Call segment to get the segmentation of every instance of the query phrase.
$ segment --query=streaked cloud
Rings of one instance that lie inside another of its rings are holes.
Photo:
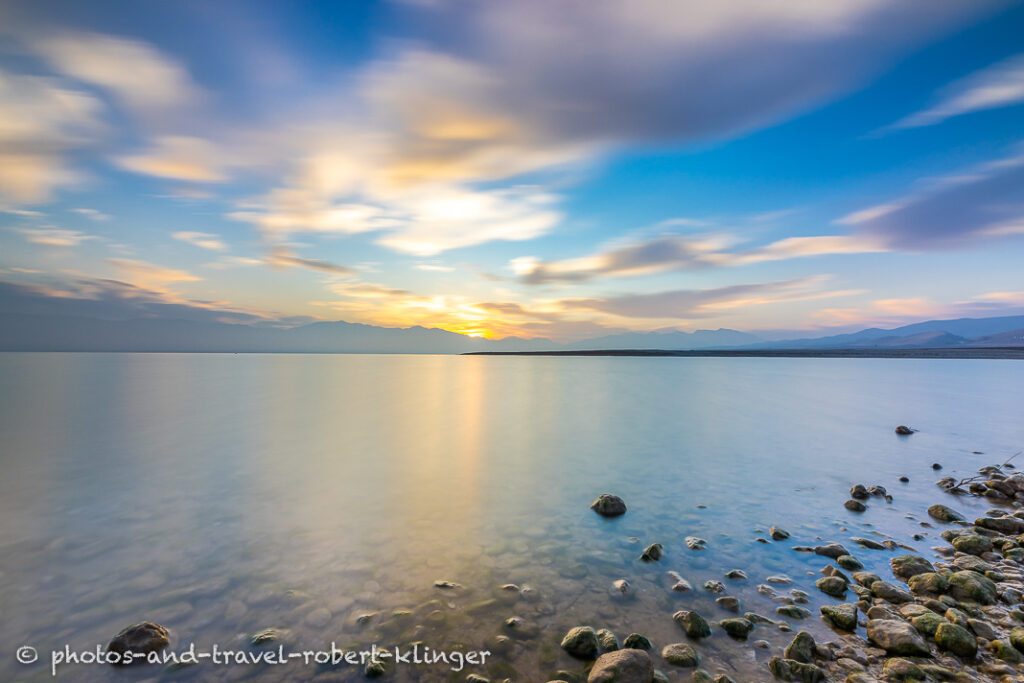
[[[156,265],[145,261],[122,258],[110,258],[105,261],[115,268],[122,279],[137,287],[159,292],[167,292],[166,287],[173,284],[200,281],[202,278],[183,270]]]
[[[111,216],[98,210],[90,208],[71,208],[70,212],[83,216],[97,222],[104,222],[110,220]]]
[[[913,114],[893,124],[890,128],[910,128],[934,125],[951,118],[976,112],[1024,103],[1024,55],[1017,55],[953,83],[942,92],[937,103],[928,108]]]
[[[220,182],[227,179],[223,154],[215,145],[201,138],[186,136],[162,136],[156,139],[152,147],[138,154],[120,156],[115,161],[120,167],[133,172],[163,178],[198,183]]]
[[[267,265],[281,267],[299,267],[339,275],[349,275],[355,272],[352,268],[321,259],[315,258],[301,257],[285,247],[275,247],[270,252],[266,260]]]
[[[182,231],[171,234],[174,239],[185,242],[204,249],[217,251],[226,249],[228,245],[216,235],[208,233],[185,231]]]
[[[24,235],[26,240],[32,243],[46,246],[61,247],[75,247],[85,241],[97,239],[96,236],[87,234],[80,231],[50,227],[40,227],[38,228],[23,228],[18,231]]]
[[[960,174],[939,179],[917,193],[848,215],[838,222],[854,227],[859,235],[880,240],[891,248],[910,250],[924,250],[950,248],[970,243],[1024,234],[1024,152],[1017,155],[979,166]]]

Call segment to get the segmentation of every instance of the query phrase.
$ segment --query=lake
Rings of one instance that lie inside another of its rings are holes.
[[[697,609],[711,620],[730,616],[701,585],[719,579],[747,610],[771,616],[779,603],[756,589],[768,575],[786,574],[808,597],[813,616],[799,626],[826,640],[833,634],[818,618],[818,606],[836,602],[813,588],[825,558],[792,551],[793,546],[863,536],[908,541],[913,533],[926,534],[914,549],[929,558],[939,530],[921,525],[928,505],[953,498],[932,485],[942,474],[963,477],[1024,449],[1024,362],[993,360],[406,356],[400,355],[0,354],[0,680],[50,680],[51,649],[94,650],[128,624],[150,619],[171,630],[171,649],[223,647],[248,650],[251,635],[271,627],[290,649],[422,643],[436,650],[491,650],[485,666],[454,672],[445,664],[390,667],[389,680],[462,681],[470,671],[497,680],[546,681],[559,669],[582,672],[585,666],[558,648],[565,630],[580,624],[648,636],[655,648],[686,639],[671,617],[678,609]],[[85,664],[61,666],[57,678],[68,680],[362,680],[359,667],[288,663],[168,668],[145,664],[122,668]],[[771,644],[763,650],[718,633],[697,645],[706,669],[746,680],[769,680],[765,662],[793,637],[775,628],[759,627],[754,636]],[[842,507],[854,483],[885,485],[894,500],[873,499],[862,515]],[[587,507],[606,491],[626,500],[627,515],[604,520]],[[857,558],[885,576],[891,552],[858,550]],[[992,506],[983,499],[961,498],[953,502],[972,518]],[[39,662],[21,666],[11,655],[23,644],[38,649]],[[639,562],[643,547],[658,541],[665,547],[660,562]],[[618,599],[609,589],[621,577],[632,584],[633,600]],[[764,544],[770,524],[788,529],[790,540]],[[672,592],[670,570],[690,581],[694,591]],[[672,680],[689,680],[689,673],[654,658]],[[706,550],[688,550],[685,536],[705,538]],[[907,438],[892,433],[898,423],[921,430]],[[723,574],[738,567],[750,578],[731,582]]]

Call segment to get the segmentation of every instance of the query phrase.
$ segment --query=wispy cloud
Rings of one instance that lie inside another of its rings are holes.
[[[70,212],[84,216],[92,221],[103,222],[110,220],[111,216],[98,210],[90,208],[71,208]]]
[[[40,227],[38,228],[23,228],[18,231],[24,235],[26,240],[32,243],[46,246],[59,247],[75,247],[85,241],[97,239],[96,236],[87,234],[80,231],[50,227]]]
[[[841,219],[840,223],[855,227],[859,235],[880,240],[891,248],[918,250],[949,248],[966,244],[1024,234],[1024,198],[1021,191],[1024,186],[1024,152],[971,169],[963,173],[934,181],[925,189],[900,199],[853,213]]]
[[[177,240],[185,242],[204,249],[217,251],[226,249],[227,246],[217,235],[201,232],[182,231],[173,233],[172,237]]]
[[[350,275],[355,272],[352,268],[321,259],[302,257],[294,253],[286,247],[276,247],[269,252],[266,262],[270,265],[281,267],[300,267],[327,273],[339,275]]]
[[[1003,61],[958,81],[945,88],[937,103],[928,108],[913,114],[891,125],[890,129],[910,128],[934,125],[951,118],[976,112],[1024,103],[1024,55],[1019,55]]]
[[[136,173],[175,180],[199,183],[221,182],[227,179],[223,154],[215,145],[201,138],[185,136],[160,136],[150,148],[140,153],[120,156],[115,161],[120,167]]]

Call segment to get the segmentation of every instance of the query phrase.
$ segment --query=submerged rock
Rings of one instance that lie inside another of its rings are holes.
[[[662,556],[663,546],[659,543],[653,543],[643,550],[640,559],[645,562],[658,561]]]
[[[604,654],[598,658],[591,670],[587,679],[587,683],[651,683],[654,679],[654,669],[649,655],[642,649],[624,649]]]
[[[560,644],[561,648],[566,651],[570,655],[579,659],[593,659],[597,656],[599,649],[599,644],[596,632],[590,626],[579,626],[569,630],[563,638]]]
[[[623,515],[626,511],[626,506],[623,500],[619,497],[612,494],[601,494],[589,507],[600,515],[607,517],[613,517]]]
[[[146,654],[162,650],[170,644],[169,631],[161,625],[149,621],[137,623],[127,627],[118,633],[107,645],[107,652],[116,653],[120,655],[130,652],[136,654]],[[134,660],[119,663],[123,664],[131,664]]]
[[[694,550],[701,550],[705,549],[706,545],[706,540],[693,536],[687,536],[685,539],[685,543],[689,549]]]
[[[649,639],[644,635],[636,633],[632,633],[627,636],[623,642],[623,649],[632,649],[651,650],[652,645]]]
[[[689,610],[682,610],[677,612],[673,615],[673,619],[686,633],[688,637],[696,639],[707,637],[711,635],[711,629],[709,624],[700,614],[695,611]]]
[[[675,666],[686,668],[692,668],[698,666],[701,660],[700,656],[693,647],[685,643],[675,643],[666,646],[661,653],[666,662]]]
[[[730,618],[721,620],[720,625],[727,634],[738,639],[745,639],[750,632],[754,628],[754,624],[745,618]]]

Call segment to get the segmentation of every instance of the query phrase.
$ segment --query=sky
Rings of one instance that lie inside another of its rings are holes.
[[[289,326],[317,320],[341,320],[393,327],[420,325],[491,338],[512,336],[569,341],[627,331],[733,328],[772,338],[902,325],[920,320],[1024,314],[1024,4],[989,0],[937,3],[930,0],[733,0],[717,3],[676,0],[580,0],[328,2],[77,2],[0,0],[0,283],[73,302],[117,301],[126,313],[155,302],[228,322]]]

